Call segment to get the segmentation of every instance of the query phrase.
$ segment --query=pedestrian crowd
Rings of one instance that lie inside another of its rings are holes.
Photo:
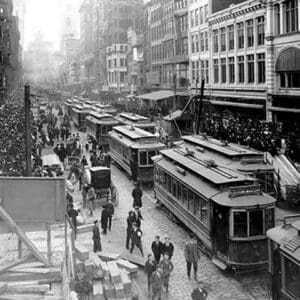
[[[205,114],[203,120],[203,132],[217,139],[249,146],[260,151],[268,151],[273,155],[278,154],[278,150],[281,146],[282,139],[284,138],[287,146],[286,150],[286,154],[292,159],[296,161],[299,160],[300,154],[300,128],[295,124],[291,125],[292,129],[283,124],[279,123],[278,124],[265,122],[258,119],[239,116],[215,114]]]

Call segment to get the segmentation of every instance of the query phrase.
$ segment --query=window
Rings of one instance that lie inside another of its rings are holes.
[[[293,32],[297,31],[298,29],[298,3],[297,5],[298,1],[296,0],[290,0],[286,2],[285,1],[285,5],[286,11],[285,9],[286,29],[286,33]]]
[[[258,77],[258,83],[264,83],[265,81],[265,54],[263,53],[257,55],[257,61]]]
[[[198,34],[195,34],[195,50],[197,54],[199,51],[199,45]]]
[[[224,27],[220,29],[220,39],[221,47],[221,51],[226,51],[226,34],[225,27]]]
[[[300,295],[300,283],[299,285],[300,279],[300,266],[298,265],[292,261],[285,257],[284,260],[285,279],[286,287],[286,292],[294,297],[292,298],[295,299],[299,299]]]
[[[230,83],[234,83],[235,81],[235,70],[234,57],[230,57],[229,59],[228,57],[229,71],[229,81]]]
[[[234,236],[237,237],[246,237],[248,236],[247,227],[248,227],[247,212],[234,212],[233,216],[234,228]]]
[[[254,81],[254,55],[247,55],[247,59],[248,75],[248,83],[253,83]]]
[[[281,33],[280,30],[281,25],[280,20],[280,8],[279,4],[275,4],[274,6],[275,16],[275,34],[279,34]]]
[[[183,194],[182,199],[182,203],[184,207],[188,208],[188,193],[187,189],[183,186],[182,189],[182,196]]]
[[[209,62],[207,59],[205,62],[205,79],[206,83],[209,83]]]
[[[213,62],[214,78],[214,83],[219,83],[219,63],[218,59],[214,59]]]
[[[190,210],[193,214],[194,212],[194,194],[193,192],[189,190],[188,193],[188,206],[189,212]]]
[[[233,50],[234,48],[234,27],[235,26],[232,25],[228,26],[228,48],[229,50]]]
[[[195,11],[195,26],[198,26],[199,24],[199,11],[197,8]]]
[[[249,235],[252,236],[259,236],[264,234],[263,216],[263,212],[262,210],[259,210],[255,211],[250,211],[249,214]]]
[[[181,203],[182,200],[182,185],[179,183],[177,183],[177,187],[178,199]]]
[[[202,53],[205,49],[205,47],[204,34],[202,31],[200,34],[200,47]]]
[[[264,43],[265,36],[264,27],[265,26],[264,23],[264,17],[262,16],[256,19],[257,35],[257,45],[263,45]]]
[[[208,32],[206,32],[208,31],[204,32],[205,48],[205,51],[208,51]]]
[[[253,20],[249,20],[246,22],[247,26],[247,47],[253,47],[254,43],[254,33]]]
[[[207,22],[208,12],[208,5],[205,5],[204,8],[204,21]]]
[[[222,83],[226,83],[226,58],[221,58],[221,81]]]
[[[191,37],[191,52],[194,53],[195,53],[195,37],[193,34]]]
[[[244,62],[244,56],[239,56],[238,59],[238,79],[239,83],[244,83],[245,79]]]
[[[242,23],[238,23],[237,26],[238,43],[238,48],[240,49],[244,48],[244,24]]]
[[[283,88],[300,88],[300,72],[281,72],[280,75],[280,86]]]
[[[194,11],[191,11],[190,16],[191,24],[191,28],[194,27],[195,22],[194,17]]]
[[[218,30],[214,30],[213,33],[213,49],[215,53],[218,52]]]
[[[201,69],[200,74],[201,80],[204,79],[205,79],[205,61],[202,60],[201,63]]]
[[[124,61],[125,62],[124,58],[120,58],[120,66],[124,66],[125,65]]]
[[[139,154],[139,162],[140,166],[146,166],[147,164],[147,152],[145,151],[140,151]]]
[[[204,19],[203,12],[203,7],[200,7],[200,24],[203,24]]]
[[[177,197],[177,183],[176,179],[172,178],[172,194],[176,199]]]
[[[265,210],[265,229],[266,231],[274,227],[274,208],[270,208]]]

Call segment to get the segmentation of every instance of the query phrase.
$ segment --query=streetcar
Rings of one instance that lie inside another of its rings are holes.
[[[88,105],[79,104],[75,104],[72,106],[71,113],[71,118],[73,122],[78,129],[82,131],[85,131],[86,129],[86,118],[93,110],[92,106]]]
[[[267,160],[263,152],[258,151],[248,147],[246,147],[232,143],[225,143],[216,139],[210,138],[206,136],[196,135],[188,135],[182,137],[183,143],[181,143],[181,147],[188,147],[197,152],[199,155],[208,160],[214,160],[228,168],[236,170],[254,177],[260,182],[263,191],[274,196],[274,168]]]
[[[159,142],[159,138],[153,134],[139,128],[132,126],[128,126],[117,126],[109,133],[110,137],[110,152],[111,158],[131,176],[134,181],[147,184],[153,182],[153,162],[151,157],[157,155],[159,151],[165,148],[165,145]]]
[[[80,104],[80,101],[74,98],[70,99],[68,99],[64,104],[64,109],[65,113],[67,113],[70,117],[71,115],[71,113],[73,105]]]
[[[181,222],[198,237],[211,256],[214,264],[224,270],[228,268],[238,272],[242,270],[250,270],[254,268],[266,268],[268,260],[267,241],[266,231],[274,226],[274,210],[276,200],[270,195],[263,193],[260,185],[256,179],[235,170],[222,165],[212,160],[205,159],[196,152],[184,146],[184,148],[172,148],[160,151],[160,154],[153,158],[154,164],[154,186],[155,198],[165,207]]]
[[[272,300],[296,300],[300,299],[300,214],[296,215],[289,215],[284,217],[282,226],[278,226],[267,231],[267,235],[269,239],[269,266],[268,270],[271,280]]]
[[[95,103],[97,104],[94,105],[97,110],[104,113],[107,113],[111,115],[116,116],[117,114],[117,110],[110,105],[106,104]]]
[[[95,111],[92,111],[86,118],[86,123],[87,133],[93,137],[97,142],[99,146],[106,150],[109,148],[109,132],[112,130],[113,126],[117,126],[119,124],[118,121],[116,121],[112,115]]]
[[[136,127],[147,131],[154,134],[156,131],[156,127],[155,123],[151,122],[150,118],[135,114],[126,112],[124,112],[119,114],[116,116],[116,120],[117,120],[123,125],[135,126]]]

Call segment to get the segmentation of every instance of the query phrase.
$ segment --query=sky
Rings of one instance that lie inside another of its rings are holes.
[[[20,5],[21,1],[25,1],[25,7],[24,30],[24,45],[25,51],[28,45],[34,38],[37,32],[43,32],[44,40],[52,42],[55,48],[58,50],[61,31],[61,27],[63,7],[69,0],[13,0],[16,1],[15,6]],[[78,12],[79,6],[82,0],[70,0],[77,5],[76,12]],[[80,16],[77,14],[77,18]]]

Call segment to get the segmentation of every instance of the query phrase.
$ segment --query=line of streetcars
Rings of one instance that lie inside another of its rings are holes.
[[[211,255],[214,263],[222,269],[229,267],[233,269],[247,268],[255,268],[269,264],[269,269],[272,280],[272,299],[299,299],[300,273],[300,246],[299,223],[275,228],[275,205],[276,201],[273,197],[273,168],[265,159],[263,153],[248,148],[233,144],[225,144],[217,140],[201,136],[185,136],[170,149],[166,149],[165,145],[160,143],[157,136],[146,126],[148,120],[143,119],[133,123],[139,117],[125,112],[115,117],[100,111],[89,114],[86,118],[86,126],[89,133],[94,134],[98,140],[109,145],[111,158],[119,165],[135,180],[142,182],[154,181],[155,198],[193,232],[197,235]],[[101,136],[105,136],[105,141],[101,141]]]

